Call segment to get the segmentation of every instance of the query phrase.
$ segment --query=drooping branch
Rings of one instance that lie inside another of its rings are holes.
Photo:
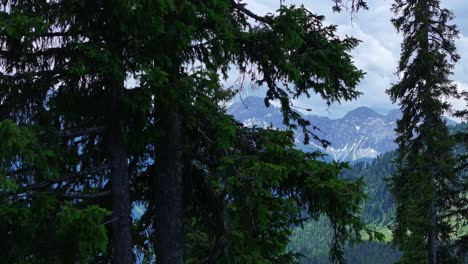
[[[344,7],[345,9],[350,11],[351,14],[355,14],[356,13],[361,9],[367,10],[368,8],[368,6],[365,0],[347,0],[347,3],[343,3],[343,0],[333,0],[333,1],[335,4],[333,8],[333,11],[337,12],[341,12],[341,11]],[[349,2],[351,2],[350,7],[349,4],[348,6]]]
[[[62,75],[66,72],[64,69],[60,69],[56,68],[54,69],[48,70],[44,70],[40,72],[18,72],[11,75],[9,75],[3,74],[2,77],[6,82],[13,83],[20,81],[29,80],[39,77],[43,78],[44,77],[50,77]],[[2,56],[2,51],[0,51],[0,56]]]
[[[74,33],[68,32],[48,32],[41,35],[41,36],[48,37],[69,37],[74,35],[75,34],[79,34],[77,35],[83,34],[83,31],[78,31],[76,32],[72,32]]]
[[[95,127],[86,128],[76,129],[64,130],[59,132],[59,135],[63,137],[73,137],[91,134],[100,132],[104,131],[105,127],[106,126],[97,126]]]
[[[0,193],[0,198],[9,197],[28,192],[41,190],[53,184],[74,180],[76,180],[84,176],[95,174],[103,171],[109,169],[109,165],[103,165],[91,170],[83,170],[78,172],[67,174],[62,177],[58,179],[48,180],[41,182],[28,185],[21,187],[18,190],[14,191]]]
[[[48,191],[46,192],[35,192],[38,193],[48,195],[55,196],[59,198],[66,199],[99,199],[111,196],[111,191],[105,191],[97,193],[88,193],[84,194],[74,193],[68,193],[54,192]]]
[[[273,24],[273,18],[270,16],[260,16],[254,13],[250,10],[245,7],[247,5],[234,1],[236,0],[233,0],[231,1],[234,8],[248,16],[258,21],[266,24],[271,25]]]
[[[50,48],[35,51],[29,52],[22,54],[23,56],[28,57],[47,57],[62,56],[66,56],[77,55],[78,50],[69,48],[55,47],[48,47]],[[0,56],[4,57],[8,57],[10,55],[10,51],[8,50],[0,50]]]
[[[82,128],[74,128],[66,130],[62,130],[58,132],[59,137],[71,138],[79,136],[87,135],[96,133],[103,132],[105,128],[105,126],[94,126],[96,127]],[[47,131],[42,131],[38,133],[40,134],[38,135],[43,135],[47,134]]]

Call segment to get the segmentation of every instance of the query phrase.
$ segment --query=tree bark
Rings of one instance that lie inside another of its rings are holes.
[[[429,233],[428,245],[429,251],[429,264],[436,264],[437,262],[437,244],[436,217],[436,209],[435,202],[431,200],[430,209],[430,221],[431,227]]]
[[[429,220],[430,228],[428,234],[428,239],[427,243],[428,251],[428,264],[436,264],[437,262],[438,241],[437,218],[437,196],[434,196],[430,202],[429,207]],[[430,135],[427,148],[428,156],[428,161],[431,162],[429,166],[430,172],[430,185],[434,193],[437,189],[436,184],[436,169],[434,166],[433,162],[435,162],[437,158],[435,146],[437,146],[437,140],[434,135]],[[439,122],[443,122],[441,120],[437,120],[437,117],[431,116],[427,118],[428,127],[439,127]]]
[[[174,107],[175,110],[162,112],[166,115],[161,117],[161,127],[164,133],[159,140],[157,161],[158,165],[158,174],[155,182],[156,198],[156,207],[155,226],[157,235],[156,244],[157,262],[163,264],[183,264],[184,260],[183,242],[184,230],[183,224],[184,218],[183,194],[184,190],[183,185],[183,146],[182,123],[182,114]]]
[[[110,162],[110,171],[112,198],[112,220],[111,224],[112,232],[112,245],[113,251],[112,262],[116,264],[127,264],[134,263],[132,253],[132,242],[131,231],[132,223],[130,214],[131,208],[129,193],[128,157],[126,145],[124,139],[124,130],[119,113],[120,106],[124,91],[124,80],[114,76],[110,76],[107,83],[110,93],[110,101],[108,117],[108,133],[107,137]],[[113,47],[118,51],[118,47]]]
[[[110,137],[109,139],[110,143],[109,147],[110,151],[112,200],[112,216],[114,220],[111,222],[112,232],[113,263],[118,264],[128,264],[133,263],[132,248],[130,208],[129,189],[129,183],[127,157],[127,153],[122,138],[122,131],[111,131]]]

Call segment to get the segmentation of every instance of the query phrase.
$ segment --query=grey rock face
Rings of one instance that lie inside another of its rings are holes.
[[[347,113],[343,118],[335,119],[330,119],[326,117],[314,115],[304,115],[304,117],[314,125],[320,128],[320,131],[315,131],[318,136],[331,142],[331,146],[324,150],[317,141],[313,141],[308,145],[302,144],[302,136],[299,130],[296,134],[296,142],[299,148],[309,151],[319,149],[328,154],[333,159],[341,161],[351,161],[366,158],[373,158],[378,155],[395,149],[397,144],[394,144],[396,121],[402,114],[398,110],[394,110],[386,115],[382,115],[367,107],[360,107]],[[228,109],[228,113],[232,115],[238,120],[249,126],[267,127],[271,125],[280,129],[286,129],[282,121],[282,115],[279,108],[272,106],[268,108],[264,105],[263,99],[258,97],[247,97],[241,102],[237,102],[231,105]]]

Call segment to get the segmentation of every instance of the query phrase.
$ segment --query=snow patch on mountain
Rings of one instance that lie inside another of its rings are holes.
[[[396,121],[402,116],[401,111],[397,109],[392,110],[385,115],[380,114],[368,107],[359,107],[347,113],[344,117],[336,119],[315,115],[304,115],[302,116],[319,129],[313,131],[319,138],[327,140],[332,143],[328,148],[324,149],[319,141],[311,140],[310,145],[303,145],[303,135],[301,130],[296,131],[295,138],[296,145],[300,148],[306,151],[314,151],[318,149],[327,154],[333,159],[341,161],[352,161],[364,158],[374,158],[380,154],[393,150],[397,147],[394,142],[395,136]],[[263,98],[251,96],[243,99],[242,101],[233,103],[226,111],[245,125],[251,127],[255,126],[263,128],[272,127],[279,129],[287,129],[283,123],[283,116],[279,108],[273,104],[268,108],[265,106]],[[457,124],[452,120],[446,119],[448,125]]]
[[[351,161],[366,158],[374,158],[380,154],[390,151],[396,148],[396,144],[394,142],[396,121],[402,114],[397,110],[393,110],[387,115],[382,115],[367,107],[359,107],[347,113],[343,118],[335,119],[330,119],[326,117],[314,115],[304,115],[302,116],[320,129],[313,131],[321,138],[329,141],[333,144],[324,150],[319,141],[311,140],[309,145],[302,145],[303,135],[301,131],[297,131],[295,135],[295,141],[298,147],[306,151],[314,151],[318,149],[327,154],[335,160],[344,161]],[[226,111],[245,125],[250,127],[255,126],[264,128],[272,126],[281,129],[287,129],[283,124],[283,118],[280,109],[274,106],[265,107],[263,99],[258,97],[247,97],[241,102],[233,103]]]

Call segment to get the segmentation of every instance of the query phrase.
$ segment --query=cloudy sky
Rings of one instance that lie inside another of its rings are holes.
[[[283,4],[303,4],[315,13],[326,15],[326,23],[338,25],[338,31],[341,36],[348,35],[356,37],[362,41],[359,47],[352,52],[356,65],[367,73],[357,89],[363,93],[359,99],[339,105],[333,105],[329,109],[319,97],[299,99],[294,105],[313,109],[313,114],[326,115],[330,117],[341,117],[348,111],[360,106],[368,106],[379,112],[384,114],[398,106],[392,104],[385,92],[396,79],[394,74],[399,57],[401,38],[389,21],[392,16],[390,9],[393,0],[368,0],[369,10],[360,11],[352,20],[349,12],[332,13],[332,0],[283,0]],[[442,5],[453,11],[456,17],[453,22],[458,25],[461,33],[460,39],[455,43],[462,58],[457,65],[453,78],[457,83],[460,89],[468,90],[468,0],[443,0]],[[280,4],[280,0],[246,0],[248,8],[262,15],[277,10]],[[255,95],[263,96],[262,90],[256,91],[246,90],[242,96]],[[458,109],[466,107],[463,101],[452,101],[453,106]]]

